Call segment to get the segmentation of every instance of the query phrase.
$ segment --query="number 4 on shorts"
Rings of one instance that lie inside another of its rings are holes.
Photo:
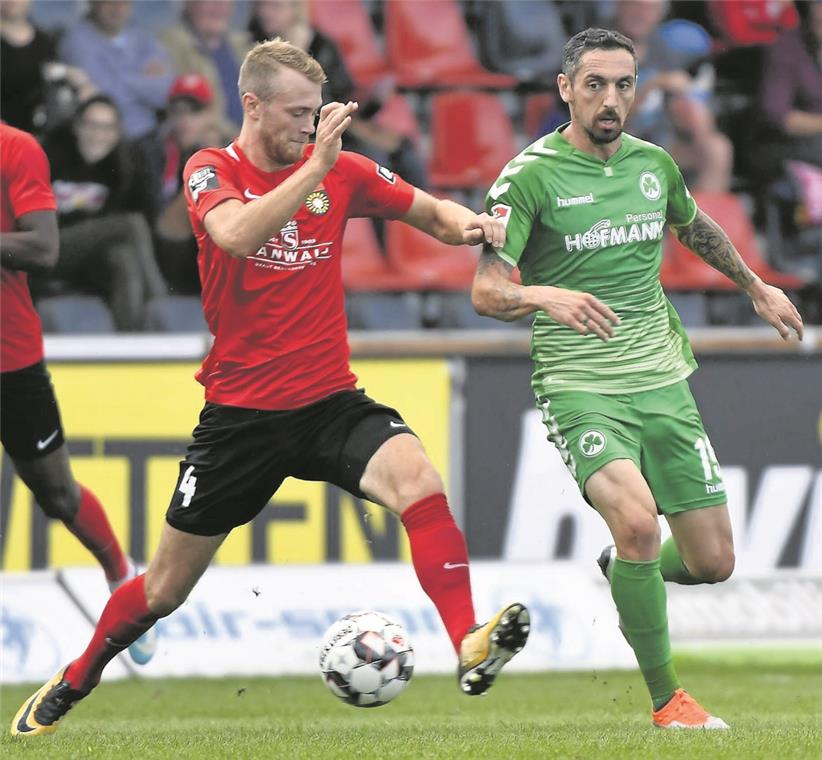
[[[195,493],[196,489],[197,478],[193,476],[194,466],[189,466],[182,477],[178,490],[184,497],[181,506],[186,507],[190,506],[191,501]]]

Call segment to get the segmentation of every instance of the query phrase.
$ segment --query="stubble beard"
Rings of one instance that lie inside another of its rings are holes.
[[[623,130],[621,126],[617,126],[612,130],[607,132],[599,130],[595,127],[590,128],[584,127],[585,132],[592,143],[596,145],[604,145],[609,144],[618,139],[621,135]]]

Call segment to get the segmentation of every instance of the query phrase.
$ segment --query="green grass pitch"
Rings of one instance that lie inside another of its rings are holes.
[[[178,758],[307,758],[323,760],[327,758],[505,758],[580,758],[692,760],[822,758],[822,656],[771,658],[755,655],[683,657],[676,661],[685,687],[733,726],[731,732],[665,732],[651,727],[648,700],[638,672],[505,674],[484,698],[468,698],[458,692],[454,678],[415,676],[407,691],[389,706],[368,710],[349,707],[331,696],[317,678],[253,678],[146,680],[107,683],[70,713],[57,734],[28,740],[13,739],[7,733],[11,717],[33,688],[9,687],[0,690],[0,709],[6,734],[0,741],[0,756],[12,758],[139,758],[143,760]]]

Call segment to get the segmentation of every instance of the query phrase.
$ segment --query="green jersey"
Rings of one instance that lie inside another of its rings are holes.
[[[698,211],[675,162],[662,148],[623,133],[618,151],[606,161],[574,148],[557,130],[529,146],[507,164],[486,196],[487,210],[506,224],[507,241],[498,254],[511,265],[518,266],[524,285],[549,285],[593,294],[619,315],[621,322],[607,343],[592,334],[582,335],[550,318],[544,311],[535,313],[531,353],[535,365],[532,383],[537,397],[561,390],[586,391],[609,394],[643,391],[676,383],[689,375],[697,366],[680,319],[663,293],[659,278],[665,224],[687,225]]]

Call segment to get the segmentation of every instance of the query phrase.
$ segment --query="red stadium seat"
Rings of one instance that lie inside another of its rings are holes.
[[[523,127],[526,136],[529,140],[533,140],[541,136],[541,128],[548,115],[556,106],[557,96],[552,93],[535,93],[526,97],[524,102]]]
[[[506,75],[492,73],[480,65],[473,51],[465,21],[458,4],[455,0],[392,0],[385,4],[385,37],[391,65],[400,85],[409,88],[437,88],[459,86],[468,86],[492,88],[510,88],[516,85],[516,79]]]
[[[376,35],[362,0],[311,0],[310,5],[311,23],[324,34],[333,39],[339,46],[346,64],[358,85],[368,86],[381,77],[389,73],[388,63],[378,43]]]
[[[398,93],[390,98],[374,117],[376,123],[410,139],[414,142],[419,142],[421,135],[420,127],[415,113],[405,96]]]
[[[342,248],[342,276],[344,288],[349,291],[391,291],[404,289],[405,284],[403,278],[393,270],[380,248],[370,219],[362,218],[352,218],[347,222]]]
[[[431,131],[432,143],[430,173],[431,184],[436,187],[487,187],[495,181],[502,168],[518,152],[511,122],[499,98],[495,94],[467,91],[436,94],[432,99],[432,122]]]
[[[420,230],[398,221],[386,222],[386,244],[389,260],[396,271],[402,275],[408,289],[450,291],[469,290],[475,273],[478,256],[469,246],[452,246],[438,241]]]
[[[777,271],[768,264],[761,251],[748,215],[737,196],[729,193],[704,193],[694,193],[694,198],[699,208],[721,225],[749,267],[767,283],[786,289],[799,289],[805,284],[801,278]],[[671,290],[730,290],[736,287],[728,278],[718,272],[689,250],[672,235],[666,239],[665,252],[660,274],[663,286]]]

